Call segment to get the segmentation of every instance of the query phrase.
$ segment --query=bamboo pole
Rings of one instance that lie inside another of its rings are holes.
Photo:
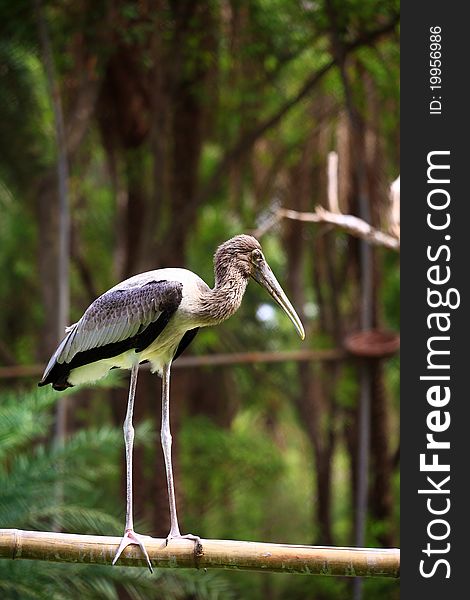
[[[225,540],[202,540],[202,547],[195,549],[194,541],[182,539],[173,540],[165,547],[165,539],[149,538],[145,543],[154,568],[216,568],[257,571],[356,577],[399,577],[400,553],[398,549],[353,548],[292,545]],[[17,529],[0,529],[0,558],[40,560],[58,562],[88,563],[110,565],[120,541],[118,537],[83,535],[47,532],[26,531]],[[147,566],[139,547],[132,545],[125,549],[119,561],[121,565],[140,567]]]

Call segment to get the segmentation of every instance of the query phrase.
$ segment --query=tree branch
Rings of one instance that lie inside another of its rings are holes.
[[[363,239],[376,246],[382,246],[396,251],[400,251],[400,239],[376,229],[371,226],[363,220],[353,215],[345,215],[328,211],[317,205],[315,212],[301,212],[293,210],[281,208],[276,211],[271,218],[266,221],[263,225],[253,232],[254,237],[261,237],[266,231],[272,227],[283,218],[307,222],[331,224],[345,231],[352,236]]]
[[[358,576],[399,578],[400,551],[396,549],[375,549],[292,545],[225,540],[202,540],[202,547],[196,553],[194,541],[184,539],[172,540],[167,547],[164,539],[150,538],[145,542],[152,564],[157,568],[195,568],[234,569],[241,570],[358,577]],[[0,529],[0,558],[41,560],[57,562],[74,562],[110,565],[120,541],[119,537],[96,536],[46,532],[25,531],[16,529]],[[147,566],[138,546],[132,545],[125,549],[119,561],[122,565],[138,567]]]

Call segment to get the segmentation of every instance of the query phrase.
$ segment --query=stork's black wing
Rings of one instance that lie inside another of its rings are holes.
[[[163,330],[181,302],[182,296],[182,283],[175,281],[148,281],[140,285],[135,285],[131,287],[115,288],[107,292],[94,301],[75,325],[69,328],[67,335],[51,358],[39,386],[60,381],[65,383],[69,370],[106,358],[111,358],[131,349],[142,351],[155,340]]]
[[[199,327],[186,331],[181,340],[178,346],[174,356],[173,361],[177,359],[191,343],[199,331]]]

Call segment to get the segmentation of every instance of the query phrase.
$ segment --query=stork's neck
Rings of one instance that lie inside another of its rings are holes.
[[[248,276],[241,272],[234,261],[222,266],[216,264],[215,273],[215,286],[205,294],[202,299],[202,312],[204,316],[212,324],[216,324],[225,320],[234,314],[238,309],[240,305],[248,283]]]

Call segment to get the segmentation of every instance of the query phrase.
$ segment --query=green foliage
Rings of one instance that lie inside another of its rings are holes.
[[[118,455],[122,445],[122,430],[106,427],[79,431],[68,440],[63,447],[55,447],[43,441],[49,437],[51,421],[50,410],[59,396],[50,389],[42,388],[33,392],[5,393],[0,394],[0,528],[49,530],[52,523],[64,530],[88,534],[121,535],[123,523],[117,518],[116,491],[119,481]],[[165,598],[177,600],[190,597],[200,600],[215,600],[234,597],[226,582],[216,574],[158,571],[152,575],[144,569],[73,564],[60,564],[32,561],[13,561],[5,559],[0,561],[0,596],[5,599],[61,600],[65,598],[80,598],[92,600],[100,598],[113,600],[119,598],[119,589],[125,589],[133,600]],[[136,427],[136,438],[138,442],[148,443],[153,435],[149,422]],[[56,494],[59,481],[63,487],[63,498]]]
[[[45,391],[37,389],[30,393],[25,393],[3,392],[0,407],[0,459],[3,465],[8,456],[13,456],[18,452],[27,448],[30,443],[43,435],[51,423],[51,417],[47,409],[53,405],[55,399],[52,390]]]
[[[0,593],[3,600],[59,600],[75,598],[86,600],[118,600],[124,591],[131,600],[159,600],[163,598],[170,600],[185,600],[190,597],[199,600],[231,600],[236,598],[226,582],[216,573],[196,573],[182,570],[175,574],[170,573],[166,570],[157,571],[151,574],[145,569],[92,565],[58,564],[24,560],[18,561],[0,560]]]
[[[185,474],[183,486],[188,497],[197,499],[203,490],[204,495],[199,503],[202,514],[207,517],[202,521],[198,520],[197,527],[204,535],[223,538],[236,536],[237,539],[253,539],[253,532],[259,525],[260,518],[265,512],[266,499],[273,495],[275,486],[271,485],[282,475],[283,464],[273,441],[261,431],[257,419],[254,426],[251,419],[240,417],[230,430],[221,429],[206,418],[191,418],[183,429],[181,439],[184,450],[181,463]],[[224,506],[224,512],[213,509]]]

